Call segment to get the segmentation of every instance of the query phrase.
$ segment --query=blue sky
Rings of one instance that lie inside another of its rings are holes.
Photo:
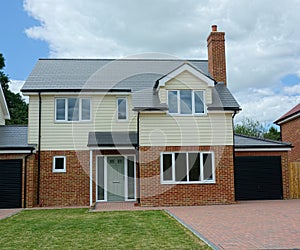
[[[10,79],[25,80],[28,76],[38,58],[43,57],[48,57],[49,52],[48,45],[45,41],[30,39],[25,33],[25,29],[38,24],[38,22],[29,16],[23,9],[23,0],[9,0],[7,1],[1,1],[1,13],[0,17],[1,23],[1,30],[0,51],[4,56],[6,65],[5,72],[9,75]]]
[[[28,76],[39,58],[120,58],[135,55],[144,55],[149,52],[157,53],[161,56],[169,56],[187,59],[207,59],[206,39],[212,24],[218,24],[218,30],[225,31],[226,35],[226,47],[228,86],[244,110],[237,116],[237,120],[249,117],[269,124],[300,102],[300,34],[298,25],[300,21],[300,0],[254,0],[250,1],[230,0],[163,0],[100,0],[7,0],[1,2],[1,14],[2,34],[0,42],[0,51],[6,59],[5,73],[10,76],[12,89],[16,92]]]

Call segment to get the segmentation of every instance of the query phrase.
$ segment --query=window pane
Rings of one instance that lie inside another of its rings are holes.
[[[56,99],[56,120],[65,120],[65,99]]]
[[[68,121],[79,121],[79,103],[77,98],[68,98]]]
[[[168,91],[168,101],[169,113],[178,113],[178,106],[177,91]]]
[[[186,160],[186,154],[184,153],[176,153],[175,156],[175,181],[187,181],[187,177]]]
[[[192,91],[190,90],[181,90],[180,93],[180,113],[183,114],[191,114],[192,112]]]
[[[134,158],[133,156],[129,156],[127,160],[127,170],[128,177],[127,175],[128,183],[128,199],[133,199],[135,198],[134,193],[135,186],[134,173]]]
[[[83,99],[81,100],[82,102],[82,120],[90,120],[91,116],[90,118],[90,99]]]
[[[104,200],[104,157],[98,157],[97,159],[98,163],[97,168],[98,168],[97,171],[97,196],[98,200]]]
[[[63,170],[64,168],[64,158],[55,158],[55,169],[58,170]]]
[[[212,159],[212,154],[203,154],[203,166],[204,178],[202,179],[207,180],[213,180]]]
[[[125,98],[120,98],[117,100],[118,104],[118,120],[125,120],[127,119],[126,115],[127,109],[127,99]]]
[[[163,180],[166,181],[172,181],[172,154],[163,154]]]
[[[203,94],[204,94],[203,91],[197,91],[193,92],[195,93],[195,113],[204,113],[204,106],[203,99],[204,101]]]
[[[189,160],[189,181],[200,181],[200,157],[199,153],[190,153],[188,154]]]

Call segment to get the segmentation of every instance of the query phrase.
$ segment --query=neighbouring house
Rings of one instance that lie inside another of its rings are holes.
[[[293,108],[274,122],[280,126],[281,136],[282,140],[285,141],[291,142],[293,146],[292,150],[289,153],[289,161],[292,162],[300,162],[300,103]]]
[[[27,157],[33,154],[35,147],[34,145],[28,145],[27,134],[27,126],[13,125],[5,125],[5,120],[10,119],[10,116],[6,101],[1,86],[0,87],[0,208],[9,208],[26,206],[26,201],[24,198],[26,195],[26,190],[25,186],[26,180],[25,176],[28,176],[30,185],[35,185],[29,173],[26,172],[27,168]],[[32,205],[34,197],[32,197],[29,193],[28,199],[31,200]]]
[[[218,31],[215,24],[207,40],[208,60],[152,59],[40,59],[32,71],[22,89],[23,94],[29,96],[29,120],[26,145],[34,148],[22,159],[23,168],[19,188],[21,207],[44,206],[92,205],[96,202],[118,202],[131,201],[143,206],[199,205],[214,204],[231,204],[240,199],[277,199],[288,198],[287,167],[287,153],[291,145],[241,136],[233,134],[233,118],[240,110],[240,106],[227,88],[225,48],[225,33]],[[248,182],[252,194],[247,196],[247,187],[241,185],[244,181]],[[269,184],[262,186],[262,175]],[[8,156],[0,153],[0,159]],[[248,164],[249,156],[252,163]],[[275,195],[270,194],[276,189]],[[273,179],[276,183],[271,185]]]

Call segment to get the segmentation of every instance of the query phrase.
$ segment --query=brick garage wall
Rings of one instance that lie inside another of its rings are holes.
[[[291,144],[295,147],[289,152],[289,161],[292,162],[300,162],[300,118],[297,118],[281,125],[281,129],[282,141],[288,142],[293,143]]]
[[[170,206],[193,205],[224,204],[231,204],[235,202],[234,191],[234,178],[233,155],[233,146],[227,146],[199,147],[196,146],[184,147],[140,147],[140,201],[142,206]],[[213,151],[215,154],[216,184],[181,184],[173,185],[160,183],[160,152],[191,152],[194,151]]]
[[[40,185],[40,206],[89,206],[89,151],[41,151]],[[66,156],[66,173],[53,173],[53,156]]]
[[[28,154],[0,154],[0,160],[22,160],[22,207],[32,207],[36,205],[37,195],[36,197],[37,191],[37,167],[36,163],[35,154],[31,155],[32,156],[27,157],[27,162],[26,189],[26,203],[25,200],[25,159]]]
[[[283,193],[283,197],[284,199],[288,199],[289,197],[289,178],[288,159],[288,151],[276,151],[270,152],[265,151],[267,152],[235,152],[235,155],[236,157],[241,156],[279,156],[281,157],[282,173]]]

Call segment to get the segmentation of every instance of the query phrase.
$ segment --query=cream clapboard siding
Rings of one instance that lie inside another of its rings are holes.
[[[5,125],[4,113],[1,106],[0,107],[0,125]]]
[[[163,104],[167,102],[167,90],[177,90],[184,89],[201,90],[205,90],[205,98],[206,104],[211,104],[212,102],[212,88],[207,86],[207,83],[206,83],[189,72],[188,71],[184,71],[173,79],[172,79],[165,84],[165,87],[160,87],[159,92],[159,96],[160,100]]]
[[[136,114],[132,111],[131,96],[128,96],[129,116],[128,122],[118,122],[116,118],[116,96],[104,96],[97,95],[93,96],[80,96],[83,97],[90,97],[92,100],[92,122],[83,122],[63,123],[54,121],[55,117],[54,116],[55,112],[54,108],[55,98],[54,96],[42,96],[42,133],[41,150],[86,150],[88,141],[88,133],[95,131],[136,131]],[[30,96],[29,115],[29,143],[38,144],[38,96]],[[55,96],[58,97],[67,97],[65,96]]]
[[[151,114],[141,114],[140,129],[140,146],[176,146],[213,145],[233,145],[232,113],[210,113],[206,116],[197,117],[189,116],[171,116],[167,114]]]

